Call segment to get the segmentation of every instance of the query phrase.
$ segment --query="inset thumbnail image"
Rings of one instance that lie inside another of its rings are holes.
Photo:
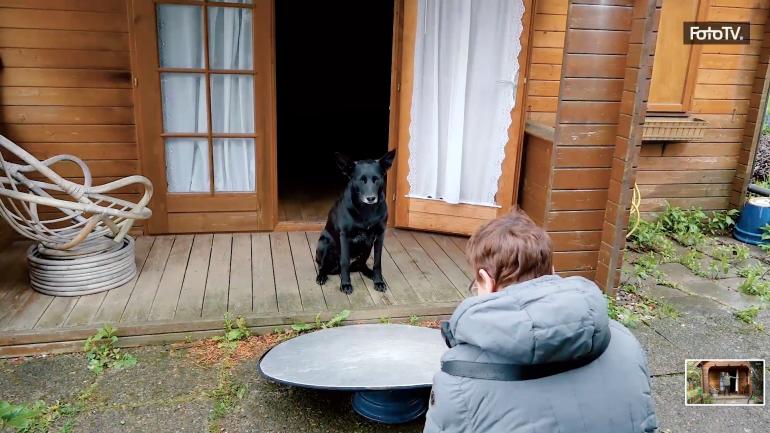
[[[765,361],[757,359],[703,359],[699,360],[686,360],[685,364],[686,376],[686,386],[685,391],[686,405],[764,405]]]

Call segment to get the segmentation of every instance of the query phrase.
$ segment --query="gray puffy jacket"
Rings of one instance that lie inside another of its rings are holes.
[[[622,325],[608,319],[606,300],[596,285],[583,277],[564,278],[549,275],[509,287],[493,294],[468,298],[456,309],[449,322],[453,347],[444,354],[442,361],[455,360],[526,365],[568,361],[589,354],[596,343],[611,333],[610,344],[597,359],[585,366],[542,378],[522,381],[500,381],[451,376],[443,372],[436,373],[424,432],[515,433],[630,433],[655,431],[657,427],[645,355],[635,337]]]

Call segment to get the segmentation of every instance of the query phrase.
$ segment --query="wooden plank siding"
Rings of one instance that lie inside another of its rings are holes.
[[[652,18],[656,7],[655,0],[642,0],[634,3],[631,28],[623,87],[623,101],[618,117],[618,124],[610,172],[610,178],[601,236],[595,280],[605,291],[614,293],[620,283],[621,269],[628,223],[628,218],[633,188],[636,178],[636,168],[643,158],[639,157],[641,147],[642,129],[644,122],[649,94],[652,57],[649,55],[655,49],[655,32],[656,20]]]
[[[580,275],[595,279],[607,198],[616,143],[616,133],[621,105],[628,89],[624,85],[627,72],[625,68],[632,23],[633,1],[596,2],[588,1],[572,1],[569,5],[566,26],[564,53],[553,142],[547,167],[542,223],[555,241],[554,267],[563,275]]]
[[[533,21],[531,54],[527,85],[526,119],[552,126],[555,122],[560,86],[560,81],[568,5],[569,0],[536,0]]]
[[[129,48],[127,2],[123,0],[0,0],[0,127],[0,133],[41,159],[60,154],[72,154],[86,161],[91,169],[95,184],[105,183],[117,178],[139,173],[133,105],[131,59]],[[69,163],[52,167],[65,177],[78,181],[75,167]],[[139,221],[133,233],[142,232],[142,225]],[[0,243],[7,230],[0,227]],[[121,198],[136,199],[132,194]]]
[[[650,219],[667,206],[698,207],[708,210],[716,210],[739,206],[744,195],[746,174],[750,167],[756,142],[755,131],[756,121],[761,112],[759,107],[765,91],[765,75],[770,54],[770,29],[767,25],[770,0],[758,0],[747,2],[710,1],[706,19],[713,21],[751,21],[751,43],[747,45],[704,45],[699,61],[690,114],[708,121],[704,139],[698,142],[643,142],[638,165],[637,182],[642,192],[641,212],[644,218]],[[663,3],[659,0],[657,6],[658,14]]]
[[[768,75],[770,60],[770,22],[767,18],[767,12],[751,10],[751,16],[763,17],[765,21],[765,31],[761,43],[757,68],[752,74],[748,74],[743,83],[750,84],[750,89],[749,102],[749,114],[745,116],[740,143],[733,143],[732,154],[738,154],[734,179],[729,187],[723,184],[724,194],[729,193],[731,207],[739,208],[744,202],[746,189],[750,180],[757,146],[762,127],[770,82]],[[758,6],[770,7],[770,0],[757,5]],[[757,45],[752,40],[752,45]],[[737,130],[741,125],[736,125]]]

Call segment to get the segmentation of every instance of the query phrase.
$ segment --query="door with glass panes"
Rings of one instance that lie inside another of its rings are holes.
[[[155,187],[155,196],[152,203],[153,216],[148,225],[149,233],[185,233],[271,229],[273,225],[274,181],[269,174],[273,165],[273,129],[272,52],[272,8],[270,0],[133,0],[131,37],[134,63],[137,124],[143,173],[152,179]]]

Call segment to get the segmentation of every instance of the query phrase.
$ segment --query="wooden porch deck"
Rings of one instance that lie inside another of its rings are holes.
[[[314,254],[318,232],[212,234],[138,237],[136,243],[136,258],[139,275],[132,281],[108,292],[80,297],[53,297],[34,292],[28,285],[25,251],[30,242],[19,241],[0,252],[0,357],[81,350],[84,339],[105,323],[118,327],[122,345],[126,346],[169,342],[215,335],[222,332],[222,319],[225,312],[244,317],[255,330],[264,332],[300,321],[313,321],[318,313],[328,318],[344,309],[352,310],[351,321],[376,321],[383,317],[399,320],[415,315],[425,318],[448,315],[466,294],[472,273],[463,255],[466,238],[401,230],[388,230],[383,257],[383,272],[389,287],[385,293],[375,291],[372,282],[358,273],[352,275],[354,290],[350,296],[339,291],[339,278],[333,275],[324,287],[316,284]]]

